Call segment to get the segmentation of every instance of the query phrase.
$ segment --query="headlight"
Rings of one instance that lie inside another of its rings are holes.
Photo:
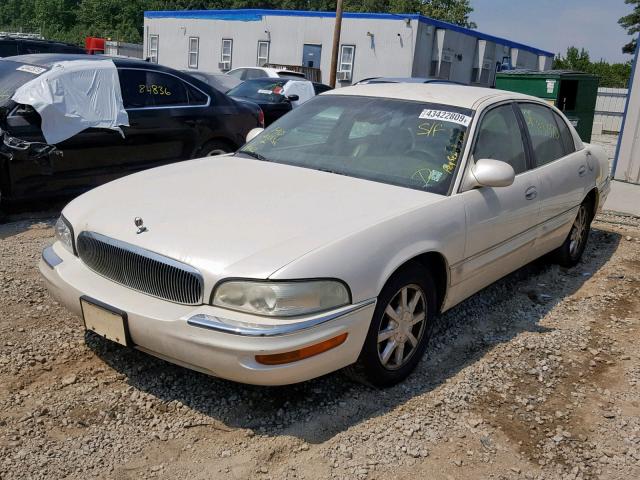
[[[212,302],[214,306],[260,315],[273,316],[294,316],[311,314],[350,304],[350,294],[345,284],[335,280],[321,280],[278,282],[256,281],[234,281],[225,282],[219,285],[214,292]]]
[[[64,245],[67,250],[75,255],[74,241],[73,230],[71,226],[65,218],[61,215],[58,219],[55,225],[55,235],[56,239],[60,241]]]

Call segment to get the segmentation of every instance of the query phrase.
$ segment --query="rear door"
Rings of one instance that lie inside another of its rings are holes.
[[[589,166],[586,149],[577,150],[571,133],[564,119],[548,106],[535,103],[520,102],[518,105],[532,146],[533,158],[540,180],[541,220],[541,240],[538,245],[545,251],[562,243],[576,214],[577,208],[584,199],[586,186],[594,184],[596,172]]]
[[[211,100],[208,95],[174,75],[159,71],[129,68],[121,68],[119,72],[123,101],[129,117],[130,126],[123,128],[127,145],[126,163],[147,165],[160,164],[191,158],[198,145],[200,126],[206,123],[206,110]]]
[[[531,249],[535,241],[540,207],[538,194],[539,180],[537,171],[531,168],[526,139],[514,105],[508,102],[488,109],[480,119],[472,150],[472,162],[482,159],[492,159],[504,161],[512,166],[516,174],[514,183],[506,187],[484,187],[474,188],[463,192],[467,221],[467,235],[464,261],[454,268],[454,277],[466,283],[464,290],[474,292],[532,260]]]

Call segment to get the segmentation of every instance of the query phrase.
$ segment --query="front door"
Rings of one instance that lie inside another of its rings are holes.
[[[516,173],[514,184],[504,187],[484,187],[474,188],[462,193],[466,211],[467,233],[464,260],[454,268],[453,277],[464,284],[463,291],[473,293],[532,260],[532,247],[535,243],[540,207],[538,195],[539,185],[538,171],[532,170],[525,146],[525,138],[512,103],[507,103],[489,110],[481,120],[473,150],[473,160],[488,159],[500,160],[509,163]]]
[[[308,44],[303,45],[303,52],[302,65],[306,67],[316,68],[320,68],[321,55],[322,51],[322,45]]]

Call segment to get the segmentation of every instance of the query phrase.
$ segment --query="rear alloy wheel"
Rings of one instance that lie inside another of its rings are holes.
[[[580,206],[570,231],[564,243],[558,249],[553,252],[556,262],[562,266],[567,267],[574,267],[580,260],[586,247],[587,242],[590,230],[590,226],[592,219],[589,202],[583,202]]]
[[[404,267],[391,277],[379,295],[370,327],[358,360],[355,364],[345,369],[346,374],[360,382],[377,387],[388,387],[405,379],[414,369],[425,352],[432,329],[436,306],[435,286],[430,273],[416,265],[409,265]]]

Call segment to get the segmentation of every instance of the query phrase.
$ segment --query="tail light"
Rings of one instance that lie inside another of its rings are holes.
[[[264,128],[265,124],[265,118],[263,110],[260,108],[258,108],[258,121],[259,127]]]

